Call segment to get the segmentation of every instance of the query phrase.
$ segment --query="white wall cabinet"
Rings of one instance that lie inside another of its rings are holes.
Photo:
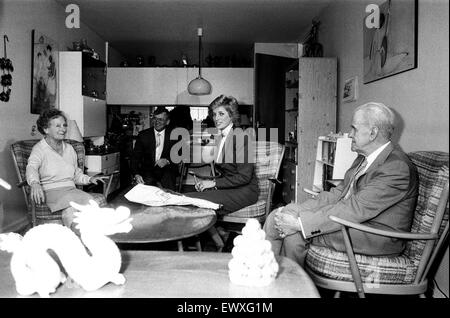
[[[212,91],[210,95],[198,96],[189,95],[187,88],[190,81],[198,76],[198,68],[126,68],[114,67],[108,68],[107,77],[107,104],[116,105],[179,105],[183,104],[194,105],[209,105],[215,98],[221,94],[232,95],[242,104],[252,105],[254,92],[253,87],[253,68],[202,68],[202,77],[208,80],[212,86]]]
[[[84,96],[83,93],[86,89],[83,79],[83,61],[82,52],[59,52],[59,92],[60,110],[64,112],[68,118],[76,121],[81,133],[83,137],[104,136],[106,133],[106,101],[101,99],[89,96]],[[92,90],[91,91],[95,91],[94,95],[102,96],[103,92]],[[101,78],[97,78],[97,81],[101,81]]]

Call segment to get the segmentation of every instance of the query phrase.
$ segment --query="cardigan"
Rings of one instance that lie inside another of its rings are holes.
[[[63,152],[62,156],[55,151],[46,141],[44,138],[34,146],[30,155],[26,169],[26,178],[29,185],[36,182],[40,183],[45,191],[56,188],[67,187],[75,187],[76,184],[84,185],[89,183],[90,177],[84,174],[77,164],[77,155],[74,149],[70,144],[63,142]]]

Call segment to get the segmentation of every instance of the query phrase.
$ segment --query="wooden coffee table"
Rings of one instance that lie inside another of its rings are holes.
[[[133,229],[128,233],[120,233],[109,237],[117,243],[150,243],[171,241],[184,239],[204,232],[216,223],[216,215],[215,211],[211,209],[199,208],[195,206],[163,206],[159,207],[149,206],[129,201],[123,196],[132,188],[128,188],[120,193],[116,198],[111,201],[108,205],[115,208],[119,206],[125,206],[129,208],[131,213]]]
[[[126,284],[118,286],[110,283],[95,291],[89,292],[77,287],[69,287],[67,283],[59,287],[50,297],[55,298],[77,297],[82,298],[129,298],[151,297],[156,298],[268,298],[319,298],[319,294],[313,282],[306,272],[295,262],[285,257],[277,256],[277,261],[280,268],[276,279],[270,285],[262,287],[251,287],[235,285],[228,279],[228,263],[233,256],[229,253],[193,252],[128,251],[122,251],[122,272],[126,279]],[[15,288],[15,283],[10,271],[10,264],[11,254],[4,252],[0,252],[0,298],[7,297],[20,297]],[[30,297],[40,297],[35,294]]]

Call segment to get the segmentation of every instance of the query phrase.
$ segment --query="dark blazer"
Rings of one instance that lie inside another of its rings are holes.
[[[347,199],[343,198],[350,184],[351,179],[356,169],[364,157],[360,155],[356,158],[351,167],[346,173],[342,184],[328,192],[323,192],[314,200],[308,200],[296,208],[292,205],[288,205],[287,208],[297,210],[303,227],[303,231],[306,237],[312,237],[323,234],[326,245],[330,245],[338,250],[345,250],[340,229],[340,225],[330,220],[328,216],[333,215],[352,222],[363,223],[369,226],[384,230],[410,231],[411,224],[418,194],[418,180],[416,168],[405,154],[399,149],[394,147],[391,143],[383,150],[367,170],[356,180],[354,192]],[[366,233],[351,228],[349,232],[355,252],[375,255],[400,253],[404,247],[404,241]]]
[[[131,166],[130,168],[132,175],[140,174],[144,179],[152,176],[155,166],[155,159],[156,143],[153,126],[140,132],[137,137],[131,157]],[[170,131],[166,127],[165,133],[163,150],[160,157],[169,160],[172,169],[177,169],[170,159],[170,150],[175,141],[170,141]]]
[[[205,199],[217,203],[222,204],[223,208],[217,212],[220,214],[225,214],[233,212],[253,204],[257,201],[259,193],[259,189],[255,171],[254,157],[249,148],[249,142],[248,138],[242,139],[241,130],[235,130],[227,137],[222,154],[225,159],[223,163],[214,164],[220,177],[215,178],[217,190],[209,190],[202,192],[196,192],[186,193],[187,196]]]

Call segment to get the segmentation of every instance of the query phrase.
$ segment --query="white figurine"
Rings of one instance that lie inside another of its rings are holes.
[[[265,286],[271,283],[276,277],[279,267],[274,255],[271,249],[271,245],[269,241],[265,240],[265,233],[261,228],[260,223],[254,219],[249,219],[242,231],[242,235],[237,236],[233,241],[234,245],[232,252],[233,257],[228,264],[229,270],[229,277],[232,283],[239,285],[250,286]]]
[[[16,290],[21,295],[31,295],[36,292],[42,297],[49,297],[49,293],[54,293],[60,284],[65,282],[66,278],[53,258],[48,254],[47,250],[53,250],[58,257],[68,275],[78,284],[87,291],[97,290],[109,282],[119,285],[125,283],[125,277],[119,273],[121,266],[121,255],[117,246],[107,235],[118,233],[127,233],[132,229],[130,211],[127,207],[119,207],[115,210],[111,208],[100,208],[96,202],[91,200],[89,205],[82,206],[71,202],[72,207],[80,211],[75,213],[76,228],[80,230],[81,240],[70,228],[57,224],[43,224],[30,229],[23,237],[17,233],[0,234],[0,249],[13,253],[11,260],[11,271],[16,283]]]

